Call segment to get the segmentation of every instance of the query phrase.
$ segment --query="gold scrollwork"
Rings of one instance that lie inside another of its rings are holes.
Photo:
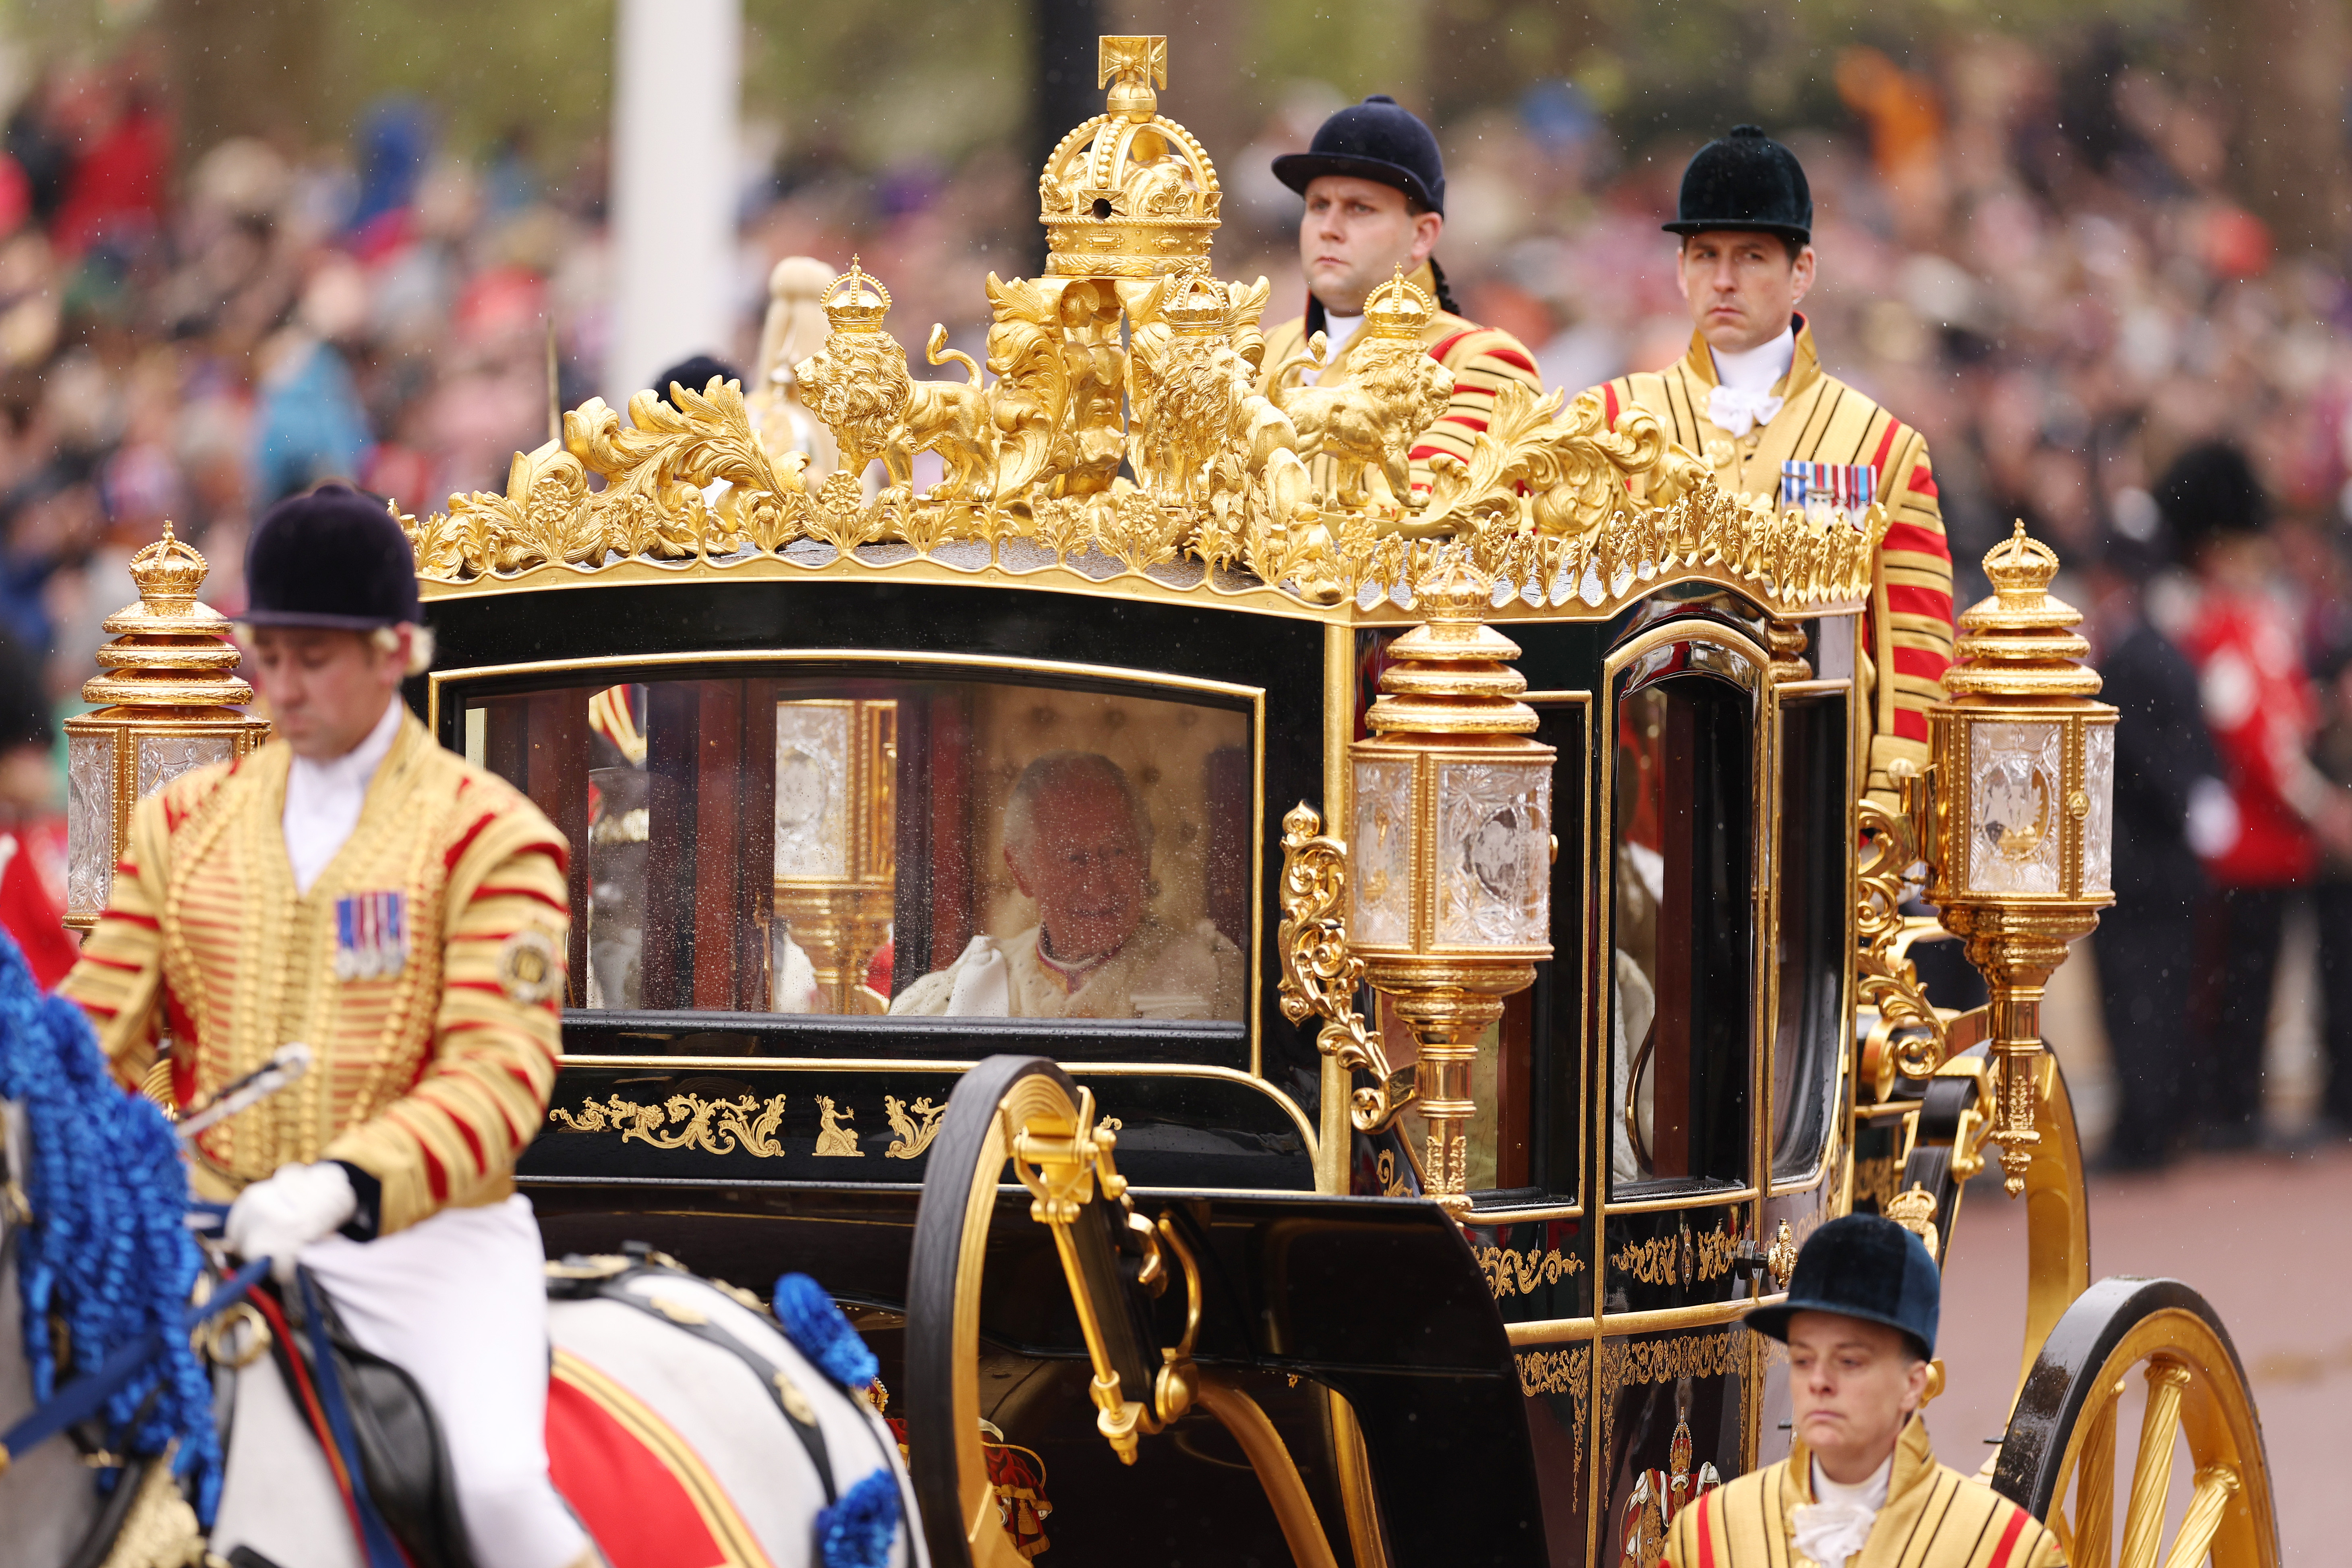
[[[1664,1286],[1710,1280],[1730,1273],[1737,1250],[1736,1241],[1720,1224],[1708,1232],[1696,1233],[1686,1230],[1623,1244],[1610,1258],[1612,1268],[1646,1284]]]
[[[1353,1002],[1364,976],[1364,963],[1350,952],[1339,910],[1346,896],[1347,848],[1339,839],[1322,836],[1320,814],[1302,802],[1284,816],[1282,913],[1276,940],[1283,964],[1279,1005],[1295,1025],[1317,1016],[1323,1019],[1317,1047],[1349,1070],[1370,1072],[1377,1083],[1350,1091],[1350,1121],[1358,1132],[1373,1133],[1385,1130],[1413,1096],[1413,1068],[1391,1069],[1381,1045]]]
[[[722,1156],[740,1150],[761,1159],[780,1157],[788,1152],[774,1136],[785,1111],[786,1095],[777,1093],[763,1103],[749,1093],[732,1100],[708,1100],[691,1094],[674,1094],[660,1105],[644,1105],[616,1094],[586,1102],[575,1112],[558,1107],[550,1108],[550,1120],[574,1132],[619,1131],[624,1142],[637,1141],[664,1151],[690,1148]]]
[[[1907,951],[1913,941],[1936,925],[1933,921],[1913,921],[1901,912],[1907,874],[1919,860],[1920,827],[1934,813],[1932,775],[1898,758],[1889,768],[1902,805],[1896,811],[1865,796],[1858,804],[1860,830],[1871,842],[1857,873],[1856,930],[1861,947],[1856,959],[1858,1001],[1877,1010],[1878,1019],[1864,1043],[1856,1089],[1881,1099],[1891,1090],[1895,1071],[1912,1079],[1929,1077],[1950,1052],[1946,1023],[1927,996]]]
[[[1589,1413],[1591,1346],[1580,1345],[1559,1351],[1531,1351],[1516,1352],[1515,1359],[1523,1394],[1528,1397],[1565,1394],[1572,1400],[1572,1470],[1580,1474]]]
[[[1584,1267],[1581,1258],[1552,1249],[1541,1251],[1490,1247],[1476,1249],[1475,1259],[1486,1274],[1492,1295],[1497,1300],[1517,1293],[1529,1296],[1540,1285],[1555,1284],[1580,1272]]]
[[[1853,1163],[1853,1200],[1855,1207],[1867,1206],[1884,1215],[1899,1189],[1903,1163],[1893,1154],[1866,1159],[1857,1158]]]
[[[1618,1394],[1625,1388],[1665,1383],[1730,1375],[1747,1372],[1751,1343],[1762,1338],[1738,1328],[1717,1331],[1641,1340],[1604,1341],[1601,1348],[1601,1426],[1599,1437],[1604,1458],[1610,1454]]]
[[[886,1116],[896,1136],[885,1152],[885,1157],[909,1161],[921,1155],[937,1135],[945,1109],[927,1097],[916,1100],[911,1109],[897,1096],[886,1095],[884,1100]]]

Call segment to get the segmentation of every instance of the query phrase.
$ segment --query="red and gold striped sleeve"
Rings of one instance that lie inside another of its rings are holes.
[[[208,788],[215,780],[190,775],[135,805],[123,856],[114,869],[107,909],[83,943],[79,959],[58,989],[88,1014],[117,1078],[128,1086],[138,1087],[158,1056],[165,990],[161,921],[171,859],[173,820],[186,812],[192,788]]]
[[[1891,520],[1879,551],[1871,601],[1868,644],[1874,676],[1874,720],[1866,792],[1890,805],[1894,799],[1887,767],[1898,756],[1924,766],[1927,756],[1927,707],[1942,696],[1942,677],[1952,658],[1954,637],[1953,571],[1927,445],[1920,433],[1889,418],[1877,467],[1880,495]]]
[[[1428,489],[1431,458],[1443,452],[1466,464],[1475,436],[1488,428],[1497,391],[1507,383],[1518,383],[1539,397],[1544,391],[1533,356],[1511,333],[1462,323],[1456,331],[1431,344],[1428,353],[1454,374],[1454,385],[1448,406],[1411,451],[1412,484],[1416,492]]]
[[[448,847],[442,987],[430,1057],[406,1094],[332,1142],[322,1157],[348,1162],[373,1175],[381,1185],[378,1234],[393,1232],[448,1206],[487,1202],[505,1189],[519,1154],[540,1131],[556,1075],[569,920],[566,889],[567,845],[562,836],[530,802],[491,780],[464,792],[480,809],[457,811]]]

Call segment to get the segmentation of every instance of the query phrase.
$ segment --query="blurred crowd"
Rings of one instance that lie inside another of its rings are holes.
[[[2343,258],[2285,253],[2231,189],[2230,108],[2128,64],[2119,45],[2094,38],[2064,53],[1987,36],[1956,41],[1921,68],[1857,46],[1827,61],[1844,113],[1827,129],[1773,127],[1803,158],[1817,198],[1820,280],[1807,304],[1825,363],[1927,435],[1966,605],[1985,591],[1978,559],[2019,518],[2061,550],[2104,658],[2154,673],[2147,721],[2210,764],[2147,793],[2130,773],[2120,783],[2118,879],[2187,924],[2159,941],[2189,998],[2178,1016],[2111,1016],[2116,1058],[2162,1061],[2180,1086],[2257,1079],[2268,970],[2248,969],[2294,900],[2321,900],[2335,1119],[2352,1125],[2351,812],[2336,810],[2352,776],[2352,578],[2344,550],[2352,478],[2352,295]],[[234,614],[244,531],[260,509],[325,477],[346,477],[416,511],[502,483],[509,454],[546,439],[551,405],[629,391],[603,384],[610,314],[602,149],[540,147],[520,125],[488,145],[457,145],[421,102],[373,104],[341,142],[180,144],[163,88],[130,57],[50,71],[8,111],[0,159],[0,629],[16,687],[0,752],[36,756],[92,667],[102,617],[134,597],[126,563],[170,520],[213,563],[205,598]],[[1660,221],[1699,133],[1636,142],[1575,85],[1552,81],[1444,125],[1449,223],[1438,252],[1466,313],[1533,346],[1547,384],[1573,389],[1677,357],[1689,333]],[[746,129],[737,339],[710,352],[750,363],[770,268],[785,255],[862,259],[896,294],[893,327],[910,344],[936,320],[962,348],[979,347],[986,273],[1027,274],[1042,258],[1033,179],[1012,138],[961,160],[862,169],[827,142]],[[1217,271],[1276,283],[1269,322],[1301,309],[1294,197],[1267,167],[1345,100],[1322,82],[1284,87],[1248,146],[1213,149],[1227,191]],[[2152,1101],[2118,1069],[2150,1137],[2115,1157],[2155,1163],[2191,1140],[2255,1137],[2249,1102],[2197,1091]],[[2249,484],[2235,522],[2188,520],[2164,500],[2167,473],[2199,452]],[[37,867],[60,787],[56,766],[0,766],[0,807]],[[2131,940],[2109,934],[2111,994],[2138,994]]]

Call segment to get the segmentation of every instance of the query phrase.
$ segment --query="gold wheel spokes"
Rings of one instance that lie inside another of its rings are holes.
[[[2278,1568],[2276,1532],[2259,1427],[2236,1355],[2204,1302],[2175,1281],[2108,1280],[2093,1289],[2060,1325],[2030,1377],[1997,1469],[1996,1485],[2050,1521],[2073,1568],[2197,1568],[2210,1558],[2215,1568]],[[2183,1450],[2188,1462],[2186,1488],[2179,1482]],[[2128,1455],[2128,1472],[2118,1476],[2118,1460]]]

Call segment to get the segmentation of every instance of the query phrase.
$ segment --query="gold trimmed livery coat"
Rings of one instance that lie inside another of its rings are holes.
[[[307,895],[297,893],[281,826],[291,750],[275,741],[239,762],[186,773],[139,804],[105,912],[61,989],[90,1015],[119,1079],[142,1083],[169,1028],[172,1100],[189,1107],[263,1064],[278,1046],[301,1040],[315,1051],[313,1068],[293,1084],[200,1136],[193,1183],[199,1195],[219,1202],[289,1162],[345,1161],[380,1183],[379,1232],[390,1234],[447,1206],[492,1203],[511,1192],[514,1160],[541,1128],[556,1071],[568,917],[565,839],[525,796],[445,749],[409,714],[369,785],[356,828]],[[339,930],[363,909],[379,934],[394,907],[405,931],[405,959],[388,973],[338,974]]]
[[[1515,336],[1498,329],[1485,328],[1452,312],[1434,310],[1422,340],[1429,353],[1454,374],[1454,386],[1447,407],[1410,452],[1412,489],[1418,494],[1428,490],[1432,458],[1447,453],[1466,465],[1475,436],[1488,427],[1497,390],[1506,383],[1517,382],[1540,397],[1544,389],[1531,353]],[[1265,392],[1278,367],[1305,351],[1307,336],[1304,316],[1278,325],[1267,333],[1263,363]],[[1305,373],[1304,385],[1341,380],[1351,350],[1365,338],[1360,330],[1330,358],[1320,373]],[[1406,279],[1433,300],[1436,294],[1434,274],[1425,263]],[[1314,468],[1318,483],[1326,482],[1328,458],[1318,457]]]
[[[2065,1568],[2056,1535],[2024,1510],[1985,1486],[1936,1462],[1925,1424],[1915,1415],[1898,1440],[1886,1497],[1861,1553],[1848,1560],[1846,1568]],[[1812,1456],[1801,1439],[1787,1459],[1743,1476],[1702,1496],[1682,1510],[1671,1526],[1664,1561],[1673,1568],[1810,1568],[1811,1562],[1794,1548],[1793,1509],[1812,1503]]]
[[[1791,368],[1776,390],[1784,405],[1771,421],[1736,439],[1708,418],[1709,395],[1718,381],[1706,339],[1695,333],[1687,355],[1664,371],[1622,376],[1601,388],[1612,426],[1628,407],[1640,406],[1657,417],[1670,438],[1705,460],[1727,493],[1778,496],[1784,461],[1872,467],[1874,496],[1888,511],[1891,524],[1878,552],[1864,637],[1866,665],[1861,673],[1872,719],[1866,789],[1883,800],[1893,801],[1886,765],[1899,756],[1924,767],[1927,758],[1927,707],[1942,695],[1941,678],[1951,660],[1954,638],[1952,564],[1925,437],[1858,391],[1822,371],[1809,325],[1799,317]]]

